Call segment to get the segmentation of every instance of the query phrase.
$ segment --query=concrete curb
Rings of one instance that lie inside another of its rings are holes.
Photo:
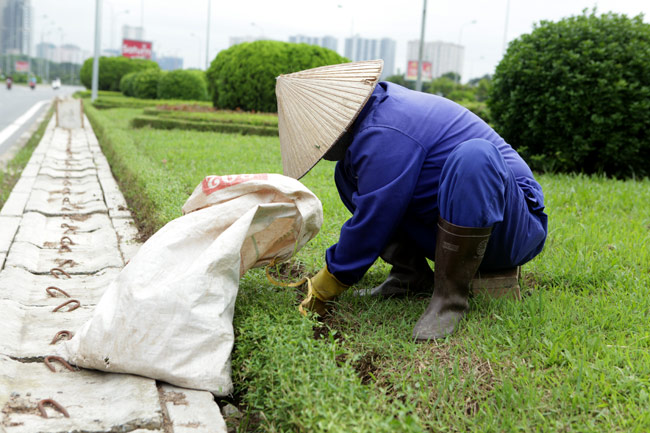
[[[87,118],[83,119],[83,127],[68,129],[57,127],[53,117],[17,184],[0,212],[0,314],[5,324],[0,330],[0,433],[81,431],[94,432],[106,431],[143,432],[227,432],[217,403],[209,392],[184,389],[133,375],[104,373],[89,370],[69,371],[58,363],[52,372],[43,361],[54,353],[59,331],[73,332],[92,316],[94,307],[104,291],[139,247],[133,220]],[[42,416],[39,403],[47,413],[47,418]],[[58,411],[50,401],[58,403],[62,410]]]

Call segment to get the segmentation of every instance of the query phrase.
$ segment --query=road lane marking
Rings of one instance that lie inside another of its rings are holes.
[[[0,132],[0,146],[10,137],[32,117],[42,106],[51,101],[47,100],[43,100],[38,102],[22,115],[6,127]]]

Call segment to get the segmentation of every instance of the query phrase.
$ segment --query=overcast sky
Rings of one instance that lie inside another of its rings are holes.
[[[228,48],[229,37],[250,35],[285,41],[292,35],[301,34],[312,36],[332,35],[338,38],[339,52],[343,54],[344,38],[356,33],[363,38],[391,38],[397,41],[396,68],[405,70],[407,41],[419,38],[423,4],[422,0],[233,0],[224,1],[212,0],[210,19],[210,61],[220,50]],[[643,13],[645,22],[650,22],[650,0],[546,0],[542,1],[520,0],[427,0],[425,40],[460,43],[466,47],[465,56],[464,78],[478,77],[493,72],[503,53],[504,38],[509,41],[531,31],[534,24],[544,20],[556,21],[564,17],[580,14],[583,9],[597,7],[598,14],[610,11],[633,16]],[[119,47],[122,25],[145,26],[145,39],[153,42],[153,49],[160,55],[171,55],[184,57],[184,67],[205,67],[208,0],[103,0],[102,48]],[[73,43],[90,52],[93,48],[95,0],[32,0],[34,12],[34,42]],[[508,31],[505,23],[509,3]]]

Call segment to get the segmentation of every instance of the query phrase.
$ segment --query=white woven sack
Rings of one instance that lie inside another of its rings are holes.
[[[322,222],[322,206],[317,197],[297,180],[277,174],[255,174],[228,176],[208,176],[195,190],[183,207],[185,215],[168,223],[145,243],[109,287],[96,307],[92,318],[76,331],[73,338],[61,345],[60,355],[78,366],[112,372],[130,373],[157,379],[179,386],[205,390],[219,396],[231,394],[230,355],[234,339],[232,321],[240,277],[250,268],[267,264],[274,258],[287,259],[318,233]]]

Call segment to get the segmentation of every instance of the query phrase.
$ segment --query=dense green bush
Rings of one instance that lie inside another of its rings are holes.
[[[99,62],[99,69],[98,86],[99,90],[103,90],[120,91],[120,82],[123,76],[130,72],[135,72],[151,68],[155,69],[159,69],[158,65],[155,61],[140,59],[132,59],[124,57],[100,57]],[[93,58],[88,58],[83,64],[80,71],[80,78],[82,83],[86,88],[90,89],[92,84],[92,78]]]
[[[165,99],[194,100],[208,100],[206,82],[198,72],[202,71],[175,70],[167,73],[161,76],[158,86],[158,99]]]
[[[530,34],[524,35],[511,43],[503,59],[497,67],[489,100],[492,120],[497,130],[530,161],[533,168],[543,170],[594,173],[604,173],[618,177],[650,175],[650,25],[643,22],[642,16],[631,18],[611,13],[600,15],[585,12],[581,15],[554,22],[542,21]]]
[[[212,62],[207,72],[209,93],[215,107],[226,109],[241,109],[249,111],[276,112],[277,108],[275,93],[275,78],[280,75],[320,66],[348,62],[345,58],[326,48],[304,44],[297,44],[275,41],[257,41],[236,45],[220,52]]]
[[[126,96],[134,97],[134,85],[135,77],[139,72],[131,72],[126,74],[121,78],[120,83],[120,91]]]
[[[157,99],[159,83],[164,73],[157,69],[148,69],[143,71],[137,72],[133,78],[133,96],[143,99]]]

